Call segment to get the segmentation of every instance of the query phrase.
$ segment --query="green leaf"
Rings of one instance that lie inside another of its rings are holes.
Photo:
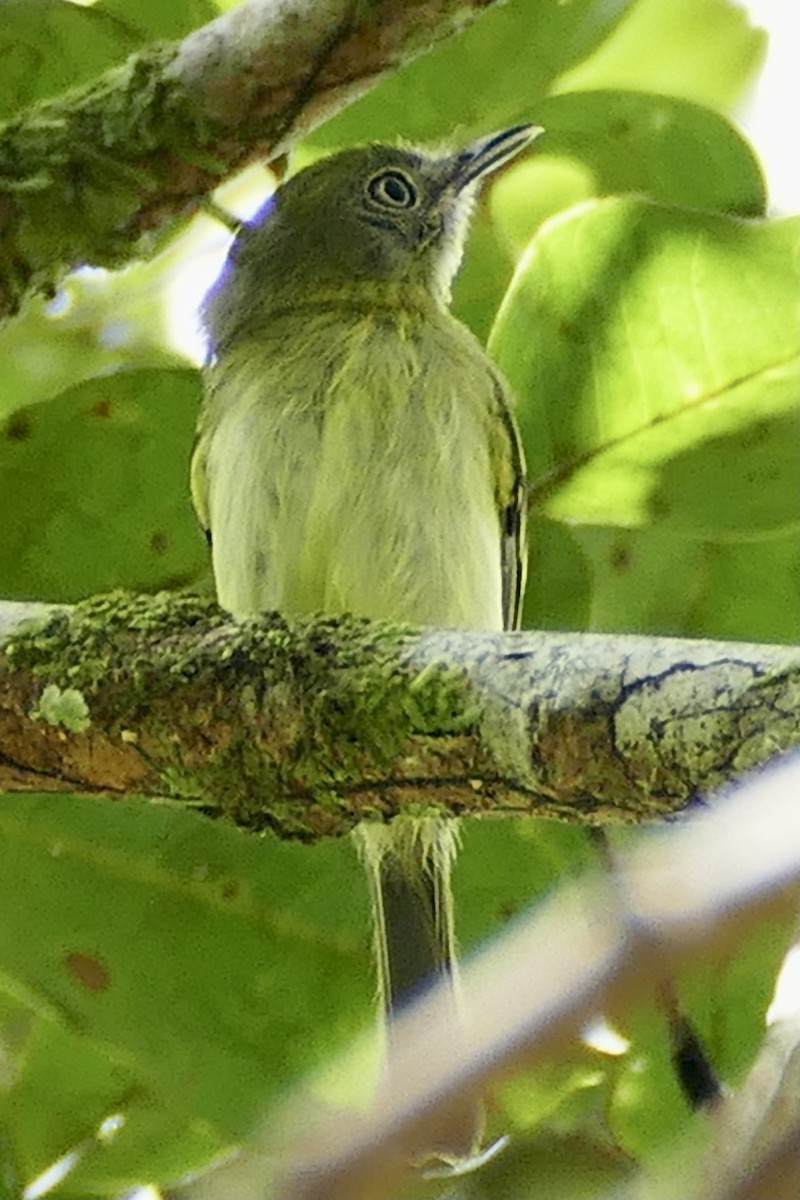
[[[177,271],[204,249],[198,230],[209,223],[196,216],[190,227],[175,237],[165,251],[148,260],[138,260],[118,271],[84,268],[68,275],[51,301],[31,296],[18,316],[0,325],[0,423],[19,409],[50,399],[93,377],[113,375],[117,371],[184,368],[188,362],[171,341],[169,329],[176,312],[169,302],[169,289]],[[179,315],[185,320],[191,316],[191,306],[185,303]]]
[[[195,371],[155,371],[123,372],[81,384],[49,402],[15,412],[0,429],[0,506],[6,517],[0,529],[0,593],[6,596],[68,601],[119,586],[153,591],[197,577],[207,557],[188,497],[188,464],[199,398],[199,382]]]
[[[797,519],[798,469],[795,434],[798,418],[797,263],[798,220],[749,222],[657,206],[638,199],[593,202],[542,227],[521,264],[494,328],[489,348],[517,393],[534,507],[555,521],[632,528],[659,525],[700,538],[774,532]]]
[[[211,0],[172,0],[165,4],[163,0],[101,0],[97,7],[103,13],[114,17],[128,29],[134,28],[148,41],[155,39],[176,39],[184,36],[192,30],[212,20],[219,15],[219,7]]]
[[[743,216],[762,215],[767,201],[761,167],[750,146],[726,119],[712,110],[680,98],[643,92],[602,90],[551,96],[537,108],[537,119],[546,131],[537,141],[535,154],[522,165],[530,171],[541,158],[574,159],[593,174],[596,194],[637,193],[665,203],[703,208]],[[529,194],[537,195],[535,180],[529,180]]]
[[[124,1101],[135,1085],[135,1074],[123,1064],[112,1060],[83,1036],[40,1016],[29,1013],[29,1032],[24,1050],[9,1087],[0,1090],[0,1116],[21,1178],[28,1183],[84,1139],[91,1138],[100,1122]]]
[[[0,895],[4,918],[0,932],[0,984],[86,1044],[90,1057],[101,1051],[123,1077],[132,1077],[151,1104],[206,1122],[206,1138],[238,1139],[288,1085],[363,1024],[372,1008],[365,889],[356,855],[345,841],[306,846],[250,837],[171,807],[83,798],[28,795],[4,798],[0,811],[4,856]],[[98,1067],[96,1118],[109,1096],[109,1074]],[[74,1086],[67,1081],[55,1086],[54,1108],[65,1103],[59,1088]],[[52,1104],[43,1088],[39,1104]]]
[[[594,1200],[607,1194],[624,1194],[622,1183],[631,1173],[630,1164],[603,1132],[602,1115],[599,1111],[592,1120],[587,1117],[583,1129],[570,1135],[559,1131],[538,1136],[530,1141],[514,1137],[507,1149],[479,1171],[467,1176],[459,1193],[465,1200],[562,1200]]]
[[[687,101],[642,93],[600,91],[551,97],[543,101],[536,112],[545,129],[533,153],[518,164],[512,164],[485,188],[474,218],[464,262],[455,283],[452,309],[484,342],[520,254],[545,220],[562,210],[587,199],[604,194],[633,193],[661,201],[740,215],[760,215],[767,201],[760,166],[748,144],[723,116]]]
[[[70,87],[83,83],[123,60],[143,43],[142,32],[105,14],[100,7],[83,7],[60,0],[4,0],[2,7],[3,19],[0,34],[0,60],[4,64],[0,79],[0,118],[5,118],[39,100],[53,97]]]
[[[580,531],[571,529],[566,525],[535,514],[529,522],[529,565],[523,612],[523,628],[587,630],[592,627],[593,582],[591,558],[585,553],[584,542],[575,535]]]
[[[386,80],[350,108],[326,123],[311,139],[315,146],[335,147],[363,140],[396,140],[397,136],[423,141],[452,136],[462,139],[523,119],[536,120],[536,106],[558,74],[590,54],[607,37],[630,6],[631,0],[573,0],[567,5],[528,0],[515,0],[493,8],[465,31]]]
[[[571,531],[572,544],[580,547],[586,576],[583,587],[587,610],[583,622],[569,621],[570,609],[564,610],[557,583],[547,573],[540,574],[528,593],[534,627],[543,612],[553,626],[623,632],[655,633],[794,644],[800,639],[800,538],[797,525],[764,537],[708,541],[690,539],[659,526],[642,530],[577,527]],[[568,603],[574,607],[574,595],[569,595]]]
[[[648,196],[655,200],[741,215],[762,214],[766,199],[760,166],[748,144],[723,116],[685,101],[635,92],[596,92],[554,96],[543,101],[536,112],[546,131],[537,141],[534,153],[504,171],[485,188],[474,219],[464,262],[454,285],[453,310],[484,342],[518,259],[537,229],[554,214],[595,196],[625,192]]]
[[[123,61],[140,47],[156,38],[178,38],[218,15],[218,8],[209,0],[171,0],[167,5],[161,0],[108,0],[86,7],[62,0],[2,0],[3,23],[0,32],[0,60],[4,64],[0,79],[0,120],[38,101],[55,97],[68,88],[82,84]]]
[[[499,224],[494,218],[486,200],[492,189],[487,189],[487,193],[480,199],[474,216],[464,259],[454,282],[452,302],[452,310],[455,316],[469,326],[483,344],[487,340],[499,305],[511,281],[516,263],[516,256],[501,236]]]
[[[592,57],[585,60],[558,80],[558,91],[583,91],[600,88],[619,88],[647,91],[680,97],[729,112],[741,96],[764,60],[768,36],[763,29],[753,27],[747,7],[725,0],[656,0],[638,0],[625,19]]]
[[[504,819],[498,820],[471,820],[462,824],[462,851],[453,870],[459,943],[466,949],[494,933],[567,874],[581,870],[596,860],[584,827],[541,818]]]
[[[800,530],[796,525],[780,531],[777,535],[751,539],[721,541],[704,546],[704,584],[688,614],[685,628],[688,635],[709,635],[726,639],[747,639],[796,645],[800,642]]]
[[[546,225],[533,240],[497,321],[489,347],[517,392],[534,504],[525,622],[536,627],[588,628],[792,641],[798,632],[798,468],[796,220],[747,222],[628,200],[593,202]],[[762,587],[766,571],[773,585]]]
[[[726,954],[719,953],[683,972],[673,981],[680,1004],[698,1035],[714,1069],[724,1083],[736,1089],[752,1063],[765,1033],[765,1017],[782,959],[793,939],[792,921],[774,919],[760,923],[758,930]],[[655,1004],[640,1005],[623,1024],[622,1032],[632,1040],[632,1048],[622,1061],[607,1116],[619,1144],[647,1166],[659,1165],[671,1139],[689,1127],[691,1112],[680,1090],[671,1060],[666,1017]]]
[[[110,1119],[118,1118],[121,1123],[108,1134],[100,1126],[100,1136],[84,1147],[79,1160],[55,1194],[65,1199],[84,1200],[89,1195],[109,1196],[113,1200],[117,1200],[123,1192],[149,1181],[171,1182],[208,1167],[209,1163],[230,1148],[204,1120],[186,1115],[185,1110],[169,1108],[137,1095],[134,1101],[126,1104],[121,1113],[109,1113]]]

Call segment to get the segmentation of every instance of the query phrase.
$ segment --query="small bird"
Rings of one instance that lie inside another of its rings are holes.
[[[479,630],[515,629],[519,622],[526,566],[524,461],[508,387],[473,334],[449,312],[451,283],[460,263],[477,190],[482,180],[529,145],[539,127],[519,124],[445,155],[381,144],[349,149],[317,162],[286,181],[239,233],[202,311],[210,349],[190,482],[197,515],[209,538],[219,604],[239,619],[278,609],[285,615],[342,614],[413,624]],[[364,822],[356,832],[371,881],[381,996],[389,1016],[435,977],[453,977],[454,941],[449,875],[456,844],[452,821],[425,817],[397,819],[388,826]],[[468,1153],[479,1134],[472,1128],[457,1153]]]

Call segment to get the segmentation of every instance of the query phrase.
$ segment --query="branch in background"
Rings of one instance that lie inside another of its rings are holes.
[[[31,108],[0,127],[0,317],[14,313],[28,288],[50,289],[65,271],[85,262],[107,266],[126,261],[136,238],[186,211],[226,175],[257,157],[270,158],[387,75],[460,29],[494,0],[250,0],[175,43],[158,43],[139,52],[88,85]]]
[[[698,1190],[705,1200],[759,1200],[762,1196],[774,1200],[795,1200],[800,1194],[800,1002],[795,994],[792,1013],[771,1022],[757,1057],[739,1091],[726,1096],[710,1115],[711,1141],[700,1163]],[[787,964],[799,953],[796,943],[787,958]]]
[[[445,987],[436,988],[406,1012],[393,1031],[392,1087],[379,1090],[368,1113],[345,1111],[315,1117],[313,1095],[299,1092],[288,1105],[283,1124],[274,1120],[239,1157],[176,1192],[184,1200],[256,1200],[276,1193],[286,1200],[355,1200],[363,1196],[394,1196],[410,1183],[414,1150],[451,1108],[521,1069],[531,1070],[569,1049],[585,1024],[601,1010],[614,1021],[688,965],[724,953],[766,919],[795,912],[800,881],[800,760],[796,754],[786,762],[752,776],[735,795],[718,797],[713,809],[621,856],[613,875],[573,883],[499,937],[464,968],[461,985],[465,1025],[454,1024]],[[780,1112],[754,1114],[752,1092],[764,1096],[763,1080],[744,1084],[740,1100],[712,1134],[715,1152],[698,1163],[696,1129],[665,1164],[664,1181],[638,1179],[623,1194],[631,1200],[674,1200],[676,1176],[685,1200],[753,1200],[762,1196],[796,1197],[797,1162],[785,1156],[796,1149],[800,1115],[800,1092],[797,1087],[798,1031],[796,1020],[790,1038],[782,1037],[778,1054],[768,1038],[759,1062],[770,1060],[769,1094],[781,1096]],[[745,1184],[783,1167],[785,1184],[788,1161],[795,1190],[758,1190]],[[282,1159],[284,1166],[283,1185],[269,1192],[265,1176]],[[356,1068],[345,1058],[338,1077],[345,1078]]]
[[[589,823],[643,819],[681,811],[697,797],[800,742],[800,652],[792,648],[673,639],[532,633],[494,634],[406,629],[350,619],[319,619],[290,625],[276,613],[240,626],[213,604],[193,597],[113,595],[52,612],[44,627],[24,629],[25,605],[0,605],[0,626],[6,638],[0,658],[0,790],[87,791],[167,797],[225,815],[243,827],[271,827],[286,836],[316,837],[345,832],[361,819],[431,806],[451,815],[492,812],[545,815]]]

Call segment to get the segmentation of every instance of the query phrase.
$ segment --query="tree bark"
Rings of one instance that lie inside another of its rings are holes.
[[[0,316],[14,313],[28,288],[50,289],[65,271],[82,263],[111,266],[129,259],[133,240],[193,206],[227,174],[259,156],[268,160],[381,79],[459,30],[495,0],[249,0],[175,43],[155,43],[90,83],[30,109],[0,127]]]
[[[288,623],[276,613],[239,625],[210,602],[191,597],[114,595],[91,599],[71,609],[37,608],[33,624],[26,605],[0,604],[0,789],[166,796],[252,828],[271,827],[283,835],[310,838],[345,832],[361,819],[429,808],[451,815],[487,813],[534,814],[593,824],[615,820],[638,821],[681,811],[703,794],[800,742],[800,651],[792,648],[663,638],[541,633],[492,634],[401,628],[344,618]]]

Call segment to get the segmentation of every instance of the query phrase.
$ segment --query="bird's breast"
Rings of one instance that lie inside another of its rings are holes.
[[[489,431],[492,418],[492,379],[470,343],[450,342],[442,331],[399,329],[389,321],[371,320],[353,324],[344,335],[322,338],[307,330],[305,346],[273,340],[271,355],[258,347],[216,381],[220,413],[209,448],[209,501],[219,602],[239,616],[276,608],[287,613],[342,612],[409,623],[502,629],[500,539]]]

